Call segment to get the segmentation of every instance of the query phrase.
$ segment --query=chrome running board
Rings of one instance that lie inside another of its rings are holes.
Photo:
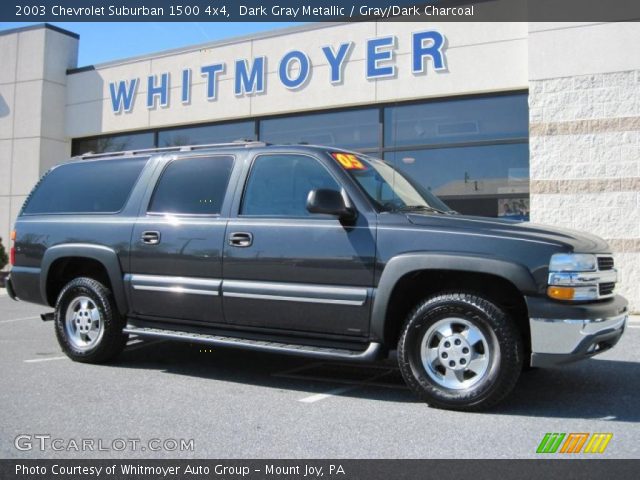
[[[216,346],[241,348],[251,350],[308,357],[321,359],[363,362],[379,359],[382,349],[381,343],[370,342],[365,350],[355,350],[284,343],[280,342],[248,339],[210,334],[195,333],[164,329],[140,327],[128,325],[123,329],[124,333],[148,337],[162,338],[173,340],[199,343]]]

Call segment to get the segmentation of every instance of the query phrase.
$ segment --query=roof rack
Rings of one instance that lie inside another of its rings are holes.
[[[266,146],[270,144],[260,141],[245,139],[241,139],[230,142],[195,145],[163,147],[120,151],[114,152],[109,152],[97,153],[89,152],[72,157],[79,160],[90,159],[95,159],[107,157],[125,156],[142,155],[146,154],[180,152],[187,152],[219,147],[223,147],[244,146],[244,148]]]

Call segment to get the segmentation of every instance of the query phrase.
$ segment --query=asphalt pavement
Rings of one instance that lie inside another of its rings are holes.
[[[36,305],[14,302],[0,292],[0,458],[452,458],[531,458],[546,432],[608,432],[614,434],[602,458],[640,458],[640,318],[634,317],[618,347],[592,359],[557,369],[525,371],[512,395],[498,407],[486,413],[459,413],[434,409],[416,400],[404,386],[394,362],[357,366],[228,349],[206,349],[199,345],[133,338],[124,353],[108,366],[73,363],[63,355],[55,339],[52,322],[42,322],[38,316],[47,309]]]

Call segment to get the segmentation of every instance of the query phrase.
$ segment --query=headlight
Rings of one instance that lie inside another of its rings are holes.
[[[600,270],[597,256],[592,254],[556,254],[551,257],[549,265],[549,272],[547,294],[551,298],[568,301],[587,301],[600,299],[612,296],[614,287],[617,280],[617,273],[610,262],[607,270]]]
[[[597,259],[595,255],[589,254],[554,254],[551,258],[549,269],[550,272],[563,272],[567,271],[572,272],[591,272],[596,270],[597,264]]]

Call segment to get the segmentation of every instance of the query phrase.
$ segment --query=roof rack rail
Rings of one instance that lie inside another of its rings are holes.
[[[78,160],[91,159],[96,159],[105,157],[128,156],[160,153],[183,152],[187,152],[212,148],[217,147],[223,147],[242,146],[247,147],[266,146],[270,144],[261,141],[246,139],[240,139],[230,142],[193,145],[162,147],[119,151],[113,152],[107,152],[97,153],[89,152],[71,157]]]

